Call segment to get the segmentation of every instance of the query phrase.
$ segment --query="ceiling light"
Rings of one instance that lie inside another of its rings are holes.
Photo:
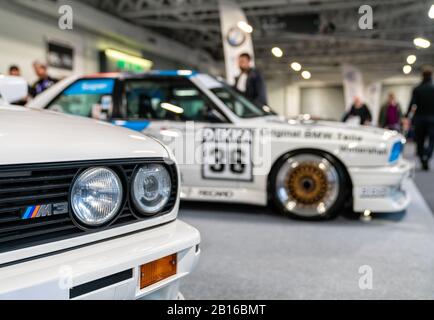
[[[431,44],[430,41],[421,37],[417,37],[419,38],[415,38],[413,42],[416,47],[425,49],[430,47]]]
[[[278,47],[273,47],[271,51],[274,56],[278,58],[281,58],[283,55],[283,51]]]
[[[434,19],[434,5],[431,5],[430,9],[428,14],[429,18]]]
[[[297,72],[301,71],[302,67],[300,63],[296,62],[294,62],[291,64],[291,68],[295,71]]]
[[[301,74],[304,79],[309,80],[311,77],[311,73],[308,71],[303,71],[302,74]]]
[[[237,25],[238,27],[238,28],[247,33],[252,33],[253,31],[253,27],[246,22],[244,21],[239,21]]]
[[[405,65],[403,68],[404,75],[405,74],[410,74],[412,71],[412,67],[409,65]]]
[[[414,64],[417,60],[417,57],[414,55],[409,55],[407,58],[407,63],[410,65]]]

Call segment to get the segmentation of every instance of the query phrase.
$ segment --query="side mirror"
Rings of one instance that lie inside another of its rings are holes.
[[[27,97],[28,93],[28,88],[27,84],[25,80],[19,77],[3,76],[0,75],[0,99],[4,100],[8,104],[19,101]]]

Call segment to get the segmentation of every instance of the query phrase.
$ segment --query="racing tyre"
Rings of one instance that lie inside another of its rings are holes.
[[[336,217],[344,205],[350,188],[345,170],[339,162],[331,156],[320,152],[310,151],[287,155],[277,162],[270,176],[269,194],[271,202],[283,214],[295,219],[308,220],[328,220]]]

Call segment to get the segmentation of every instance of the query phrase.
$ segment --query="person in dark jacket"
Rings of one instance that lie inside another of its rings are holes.
[[[267,105],[267,97],[265,84],[262,76],[259,71],[251,67],[251,57],[248,53],[244,53],[239,56],[239,67],[241,71],[240,75],[236,79],[235,88],[241,92],[250,100],[260,107]]]
[[[48,68],[46,64],[44,62],[36,61],[33,64],[34,70],[38,78],[38,81],[34,83],[32,87],[31,88],[30,93],[32,97],[35,97],[49,88],[53,85],[58,82],[58,80],[49,76],[48,72]]]
[[[367,125],[371,124],[372,120],[372,116],[370,111],[367,105],[363,103],[360,97],[356,97],[354,101],[354,103],[349,111],[345,114],[343,118],[343,122],[346,122],[352,118],[357,118],[358,121],[360,118],[360,124],[363,125]]]
[[[407,116],[407,118],[412,111],[414,112],[413,120],[413,124],[415,128],[415,139],[417,146],[417,153],[422,165],[423,170],[429,171],[429,163],[432,157],[434,150],[434,86],[432,78],[432,68],[425,68],[422,75],[423,77],[422,83],[414,89]]]
[[[383,105],[380,112],[379,123],[379,127],[386,129],[400,131],[401,129],[401,124],[403,117],[402,110],[400,104],[396,100],[394,93],[389,93],[387,102]]]

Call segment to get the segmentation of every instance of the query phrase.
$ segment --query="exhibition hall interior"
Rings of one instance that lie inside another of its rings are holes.
[[[73,0],[1,0],[0,6],[0,300],[431,300],[434,295],[434,0]],[[260,314],[259,306],[225,312]]]

